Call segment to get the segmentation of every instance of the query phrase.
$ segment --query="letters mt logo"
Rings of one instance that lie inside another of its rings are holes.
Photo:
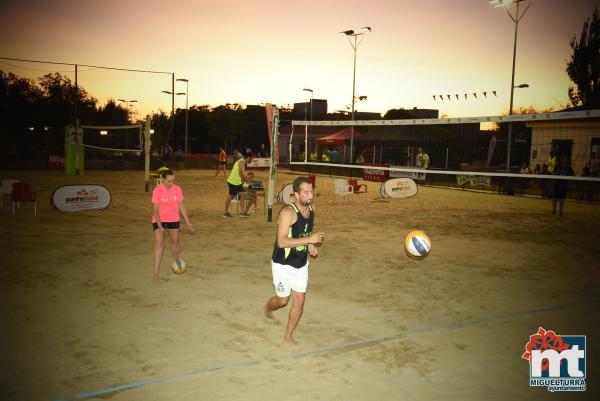
[[[586,337],[582,335],[558,335],[553,331],[540,327],[537,333],[533,334],[525,345],[525,351],[521,358],[528,360],[530,365],[530,386],[546,386],[549,391],[585,391],[586,345]]]

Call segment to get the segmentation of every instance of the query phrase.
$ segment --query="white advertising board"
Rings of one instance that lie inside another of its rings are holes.
[[[295,198],[294,196],[293,185],[290,183],[284,186],[281,190],[277,196],[277,202],[280,203],[289,204],[293,203]]]
[[[52,193],[50,202],[53,207],[61,211],[68,212],[76,212],[85,210],[100,209],[108,208],[111,202],[111,195],[107,188],[97,185],[69,185],[59,187]]]
[[[405,198],[410,197],[416,195],[418,190],[415,182],[410,178],[404,177],[406,178],[398,178],[390,179],[384,182],[380,191],[387,198]]]

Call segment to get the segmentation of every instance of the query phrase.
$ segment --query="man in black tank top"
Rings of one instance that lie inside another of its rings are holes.
[[[285,342],[294,343],[293,333],[302,315],[308,279],[308,254],[316,258],[318,251],[315,245],[321,242],[324,237],[324,233],[312,233],[314,221],[314,211],[312,207],[313,191],[312,182],[306,177],[299,177],[294,180],[293,185],[295,202],[282,208],[279,214],[277,231],[272,260],[273,283],[277,294],[271,298],[264,307],[264,313],[269,318],[273,318],[272,312],[286,306],[291,295],[293,300],[284,337]]]

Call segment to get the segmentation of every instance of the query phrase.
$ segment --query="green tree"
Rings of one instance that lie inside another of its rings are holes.
[[[96,109],[97,100],[88,94],[86,90],[80,86],[76,88],[69,78],[61,75],[60,73],[50,73],[45,75],[38,80],[44,96],[46,114],[46,118],[52,126],[64,126],[72,122],[75,117],[75,104],[77,104],[77,117],[84,123],[93,120]]]
[[[130,124],[129,119],[128,111],[119,105],[117,105],[114,99],[109,99],[104,107],[98,107],[96,115],[94,121],[95,124],[100,125],[126,125]]]
[[[218,138],[221,146],[223,146],[226,151],[229,152],[241,146],[240,139],[240,133],[242,125],[242,109],[241,105],[236,103],[232,104],[227,103],[227,104],[219,106],[213,109],[211,115],[210,133],[212,137]],[[243,152],[242,148],[237,150],[239,150]]]
[[[575,87],[570,86],[568,90],[568,95],[572,106],[576,107],[580,106],[587,109],[594,109],[600,107],[600,21],[597,8],[595,8],[591,20],[589,19],[584,23],[582,32],[578,41],[574,35],[570,44],[573,51],[571,59],[567,64],[567,72]]]

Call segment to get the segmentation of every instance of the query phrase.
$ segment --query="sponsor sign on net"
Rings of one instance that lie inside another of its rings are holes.
[[[426,180],[426,173],[424,172],[410,171],[390,170],[389,174],[390,178],[397,178],[406,177],[410,178],[414,180],[422,180],[422,181]],[[401,167],[399,166],[390,165],[391,168],[397,167]]]

